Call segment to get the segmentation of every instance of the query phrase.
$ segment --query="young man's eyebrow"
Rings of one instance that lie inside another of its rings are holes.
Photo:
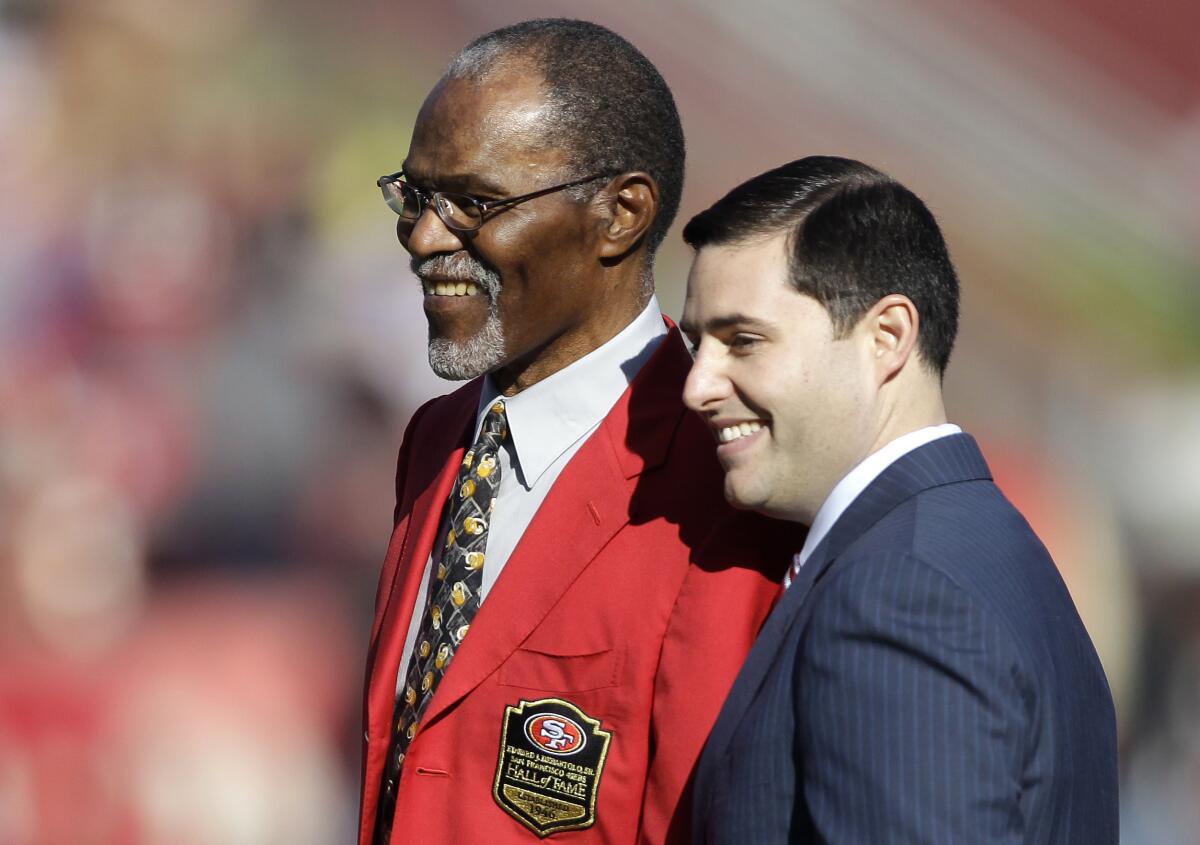
[[[739,313],[734,313],[709,319],[703,325],[703,330],[711,332],[736,327],[763,329],[769,328],[772,324],[759,318]],[[691,323],[680,323],[680,329],[686,333],[695,333],[699,331],[698,327]]]

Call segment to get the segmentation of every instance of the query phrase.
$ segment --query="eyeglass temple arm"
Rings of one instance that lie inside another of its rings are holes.
[[[483,213],[513,203],[522,202],[571,187],[584,184],[609,174],[596,174],[591,176],[579,179],[566,183],[549,187],[523,195],[476,203]]]

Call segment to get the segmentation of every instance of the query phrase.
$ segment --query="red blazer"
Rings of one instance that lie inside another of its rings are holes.
[[[491,589],[422,719],[403,769],[391,843],[529,843],[545,835],[566,843],[657,843],[689,840],[691,772],[727,692],[774,599],[790,553],[797,547],[796,527],[733,510],[725,503],[712,435],[679,399],[690,359],[674,327],[607,417],[564,469]],[[359,843],[370,844],[389,736],[397,673],[420,580],[475,419],[479,380],[419,408],[409,424],[398,458],[396,523],[383,566],[367,663],[363,778]]]

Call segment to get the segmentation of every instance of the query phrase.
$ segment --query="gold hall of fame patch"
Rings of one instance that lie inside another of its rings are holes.
[[[574,705],[561,699],[549,698],[535,701],[521,700],[517,706],[507,705],[502,722],[499,755],[493,789],[494,800],[505,812],[542,839],[559,832],[589,828],[595,823],[597,794],[612,734],[602,729],[600,721],[589,717]]]

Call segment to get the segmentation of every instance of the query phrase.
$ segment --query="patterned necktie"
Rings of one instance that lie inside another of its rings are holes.
[[[455,484],[448,501],[449,527],[435,577],[430,586],[422,620],[407,668],[405,686],[396,703],[394,724],[384,773],[375,832],[375,845],[387,842],[392,824],[399,778],[408,747],[416,734],[421,717],[479,608],[489,520],[500,480],[499,447],[507,435],[504,401],[498,399],[486,414],[477,440],[465,455]]]

